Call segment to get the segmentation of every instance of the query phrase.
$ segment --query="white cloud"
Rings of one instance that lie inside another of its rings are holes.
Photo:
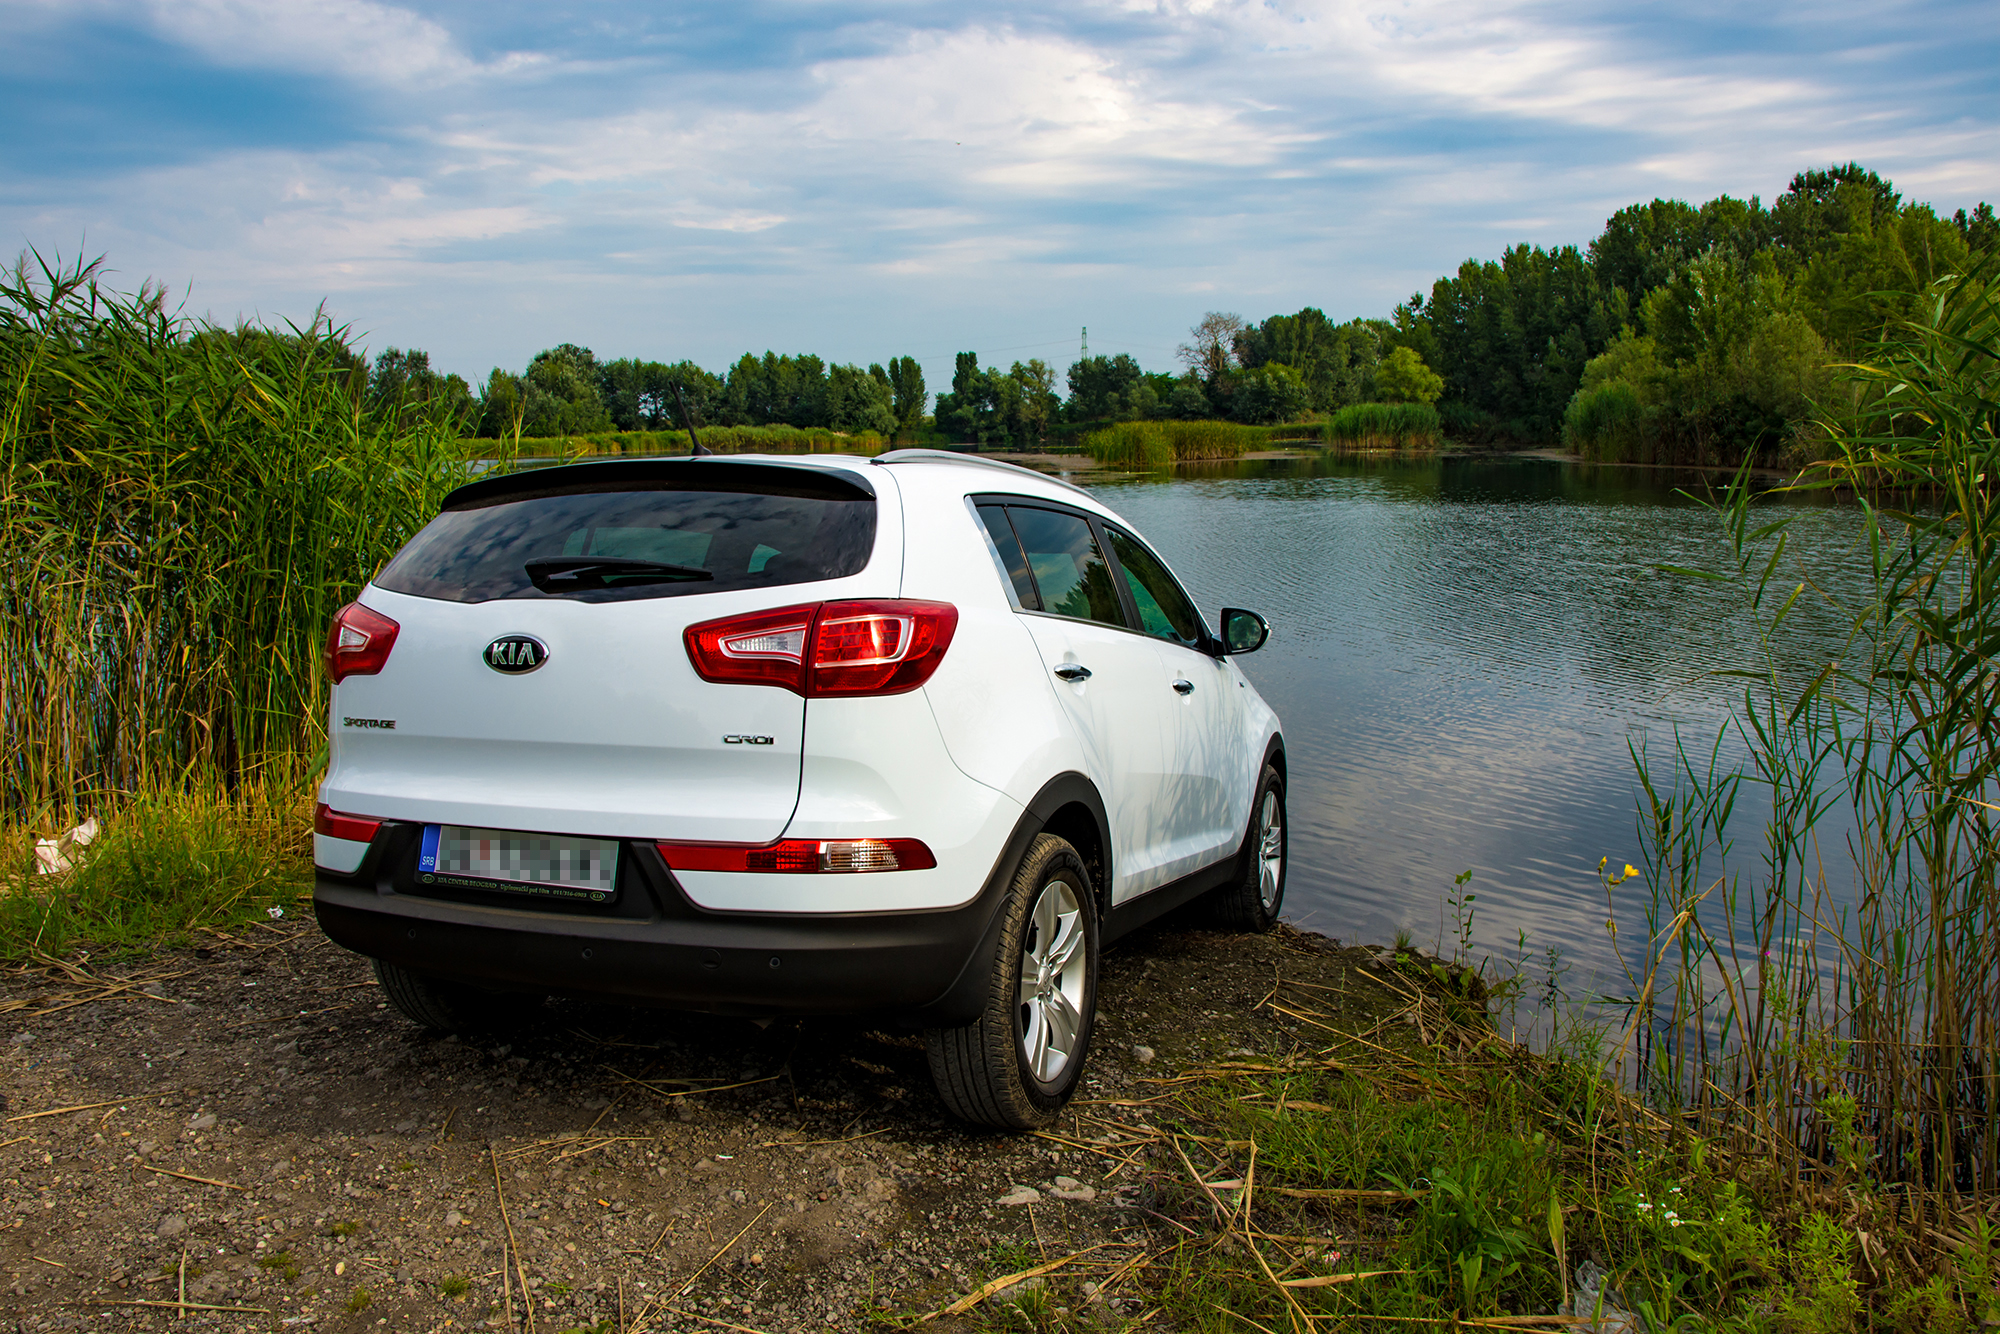
[[[143,11],[158,34],[198,52],[219,65],[296,71],[337,76],[365,84],[413,85],[421,81],[458,80],[481,72],[506,72],[540,63],[539,57],[515,54],[483,66],[469,58],[443,26],[411,10],[370,0],[140,0]]]
[[[1820,52],[1785,46],[1812,18],[1803,8],[1737,16],[1763,43],[1663,42],[1620,11],[1511,0],[1098,0],[1064,10],[1003,7],[954,26],[922,27],[813,5],[796,12],[797,40],[731,37],[733,19],[689,1],[685,41],[615,45],[552,13],[546,44],[601,61],[583,78],[567,55],[519,78],[530,57],[480,57],[480,10],[444,20],[413,0],[75,0],[17,11],[44,29],[82,4],[158,33],[220,65],[306,72],[352,83],[392,132],[356,122],[347,143],[275,153],[223,140],[170,166],[111,170],[91,181],[33,180],[0,210],[0,225],[31,241],[86,233],[128,271],[188,275],[265,305],[278,294],[368,293],[392,328],[398,299],[451,313],[403,337],[450,357],[456,339],[495,359],[514,311],[556,311],[588,328],[638,291],[692,285],[747,323],[761,291],[797,346],[810,326],[851,333],[904,315],[855,315],[879,288],[905,294],[895,309],[954,328],[964,308],[1017,310],[1038,329],[1111,306],[1132,326],[1160,311],[1165,343],[1206,304],[1375,314],[1460,260],[1517,241],[1584,244],[1613,209],[1654,194],[1774,193],[1800,167],[1855,157],[1948,208],[2000,190],[2000,133],[1975,94],[1991,80],[1948,46],[1902,47],[1911,19],[1849,12]],[[481,322],[462,319],[458,301],[496,312]]]

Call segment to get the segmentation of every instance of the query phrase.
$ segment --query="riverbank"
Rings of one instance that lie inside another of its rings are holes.
[[[749,1022],[556,1002],[539,1021],[505,1036],[470,1042],[423,1032],[386,1008],[363,961],[329,944],[311,923],[285,920],[99,970],[87,961],[16,974],[0,991],[9,1039],[0,1050],[0,1092],[12,1134],[0,1149],[0,1284],[30,1328],[61,1328],[80,1314],[140,1328],[189,1312],[178,1328],[432,1329],[491,1323],[543,1330],[738,1327],[772,1330],[843,1328],[963,1306],[964,1326],[981,1314],[967,1299],[995,1276],[1077,1253],[1047,1280],[1048,1298],[1119,1319],[1157,1309],[1148,1272],[1183,1226],[1165,1219],[1154,1154],[1133,1155],[1163,1102],[1199,1068],[1281,1060],[1311,1039],[1311,1024],[1273,1005],[1275,978],[1341,995],[1362,1027],[1396,1001],[1361,978],[1377,953],[1284,929],[1262,938],[1217,934],[1183,915],[1108,952],[1088,1091],[1049,1135],[1008,1137],[961,1131],[936,1102],[918,1037],[844,1020]]]
[[[1437,961],[1283,928],[1261,938],[1218,933],[1187,909],[1107,951],[1086,1093],[1043,1135],[998,1136],[959,1129],[936,1103],[918,1036],[849,1020],[742,1021],[554,1001],[527,1027],[474,1041],[422,1032],[386,1007],[363,961],[329,944],[311,923],[288,918],[100,968],[86,958],[17,972],[1,987],[0,1093],[10,1134],[0,1152],[0,1283],[23,1329],[334,1330],[787,1331],[874,1328],[1096,1330],[1447,1326],[1559,1327],[1585,1292],[1626,1310],[1703,1311],[1716,1329],[1849,1329],[1861,1318],[1865,1260],[1879,1289],[1896,1278],[1892,1254],[1815,1243],[1812,1220],[1761,1210],[1755,1164],[1729,1164],[1614,1094],[1587,1066],[1533,1055],[1487,1021],[1510,1000]],[[1942,1331],[1978,1298],[1973,1260],[1936,1270],[1926,1316]],[[1839,1321],[1789,1320],[1819,1305]]]

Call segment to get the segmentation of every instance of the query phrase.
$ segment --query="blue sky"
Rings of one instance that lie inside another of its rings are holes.
[[[1315,304],[1337,318],[1379,314],[1459,263],[1518,242],[1585,244],[1614,210],[1639,199],[1780,193],[1793,171],[1856,158],[1946,212],[2000,196],[2000,5],[1977,3],[1646,4],[1142,0],[965,6],[911,0],[629,4],[325,0],[0,0],[9,76],[0,86],[0,238],[45,252],[104,254],[124,286],[160,279],[197,315],[304,320],[321,301],[371,348],[417,346],[473,381],[557,342],[720,369],[744,350],[812,351],[841,362],[919,356],[934,390],[948,382],[953,351],[1068,365],[1087,324],[1092,352],[1130,351],[1150,369],[1173,369],[1173,346],[1207,309],[1259,317]]]

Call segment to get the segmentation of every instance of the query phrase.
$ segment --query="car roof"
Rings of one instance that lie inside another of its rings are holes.
[[[1098,503],[1082,488],[1061,479],[1008,461],[951,451],[928,449],[901,449],[879,455],[870,461],[877,465],[923,464],[957,469],[977,475],[967,479],[975,483],[974,489],[982,489],[1007,480],[1017,486],[1031,479]],[[995,469],[1004,474],[1005,478],[993,476]]]
[[[739,473],[747,466],[839,475],[862,490],[875,491],[868,478],[871,468],[920,466],[924,477],[970,493],[998,490],[1086,506],[1110,516],[1110,509],[1083,488],[1048,474],[1003,460],[944,450],[911,448],[890,451],[874,456],[831,454],[794,455],[745,453],[724,455],[622,456],[584,460],[485,476],[462,486],[446,497],[445,509],[515,498],[552,489],[603,482],[639,482],[645,479],[663,480],[690,468]]]

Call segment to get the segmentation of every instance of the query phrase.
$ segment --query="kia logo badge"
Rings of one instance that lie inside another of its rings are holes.
[[[545,663],[549,655],[546,645],[533,636],[521,634],[499,636],[486,647],[483,654],[486,665],[495,670],[506,674],[519,675],[535,671]]]

